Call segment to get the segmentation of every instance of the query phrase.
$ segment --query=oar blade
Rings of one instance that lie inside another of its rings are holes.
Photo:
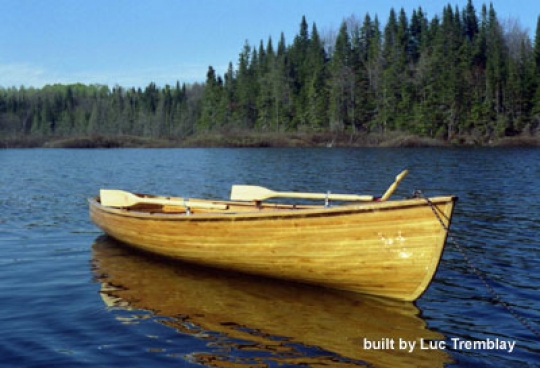
[[[100,189],[100,201],[102,205],[112,207],[127,207],[132,206],[138,203],[135,199],[133,194],[122,190]]]
[[[273,197],[274,192],[266,188],[258,186],[246,185],[233,185],[231,190],[231,194],[230,199],[234,201],[260,201]]]

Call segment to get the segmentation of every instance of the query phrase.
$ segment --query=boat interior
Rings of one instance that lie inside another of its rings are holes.
[[[235,214],[245,212],[265,212],[284,211],[308,209],[320,209],[325,208],[324,200],[321,205],[295,204],[260,201],[243,202],[241,201],[227,201],[174,197],[167,197],[136,193],[136,195],[142,199],[153,199],[157,198],[165,200],[176,201],[183,201],[187,204],[182,206],[173,205],[146,203],[142,202],[128,207],[122,207],[122,209],[137,212],[151,213],[184,214],[211,214],[226,213]],[[100,202],[99,196],[95,199]]]

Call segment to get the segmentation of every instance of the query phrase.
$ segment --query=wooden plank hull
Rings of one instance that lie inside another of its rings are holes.
[[[209,348],[202,352],[194,352],[190,357],[195,360],[208,358],[213,367],[265,367],[270,355],[273,366],[352,367],[403,367],[428,368],[441,367],[452,362],[446,350],[424,350],[419,347],[421,341],[444,340],[445,336],[429,329],[413,303],[307,286],[303,284],[284,282],[185,264],[180,265],[147,257],[120,246],[111,237],[99,236],[92,247],[94,276],[102,285],[100,294],[107,306],[119,308],[132,308],[152,311],[159,316],[156,321],[203,340]],[[395,349],[365,349],[364,340],[379,341],[395,340]],[[398,348],[399,339],[417,344],[413,351]],[[243,352],[250,346],[249,364],[244,359]],[[297,343],[310,347],[309,352],[294,347]],[[217,344],[212,344],[212,337],[219,340]]]
[[[265,210],[252,206],[241,207],[231,202],[211,202],[228,204],[231,210],[218,212],[180,213],[149,212],[142,209],[118,209],[102,206],[97,199],[90,199],[90,216],[93,222],[110,236],[145,251],[208,266],[320,285],[327,287],[411,301],[417,299],[427,288],[437,268],[446,240],[447,232],[425,199],[417,199],[349,205],[329,208],[310,207],[300,208],[287,207]],[[456,197],[430,198],[446,227],[449,226]]]

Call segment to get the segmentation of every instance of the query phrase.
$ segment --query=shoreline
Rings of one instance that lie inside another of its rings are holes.
[[[30,137],[10,138],[0,140],[0,148],[145,148],[290,148],[326,147],[331,148],[370,148],[374,147],[383,148],[422,147],[430,148],[439,147],[540,147],[540,136],[528,136],[505,137],[495,140],[481,142],[469,136],[458,137],[450,141],[430,138],[396,132],[384,134],[360,134],[353,136],[349,134],[317,133],[256,133],[252,132],[242,133],[215,133],[200,134],[182,139],[152,138],[124,135],[112,136],[97,135],[73,137],[54,137],[46,138]]]

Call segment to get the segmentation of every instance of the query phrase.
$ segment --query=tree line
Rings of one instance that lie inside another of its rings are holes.
[[[16,138],[23,136],[42,138],[96,135],[110,136],[121,135],[131,135],[145,137],[183,137],[193,134],[195,125],[200,116],[200,107],[204,86],[199,84],[188,86],[178,83],[173,87],[158,88],[153,82],[143,89],[139,88],[126,89],[117,85],[112,89],[104,85],[85,85],[81,84],[65,85],[48,85],[40,89],[19,87],[0,90],[0,130],[5,137]]]
[[[366,14],[362,20],[352,17],[345,19],[338,30],[321,35],[314,22],[310,28],[304,16],[298,33],[288,46],[282,33],[276,47],[272,38],[255,46],[245,43],[235,68],[231,62],[226,72],[219,76],[211,65],[204,83],[167,85],[161,88],[152,83],[143,89],[78,84],[45,86],[39,89],[18,87],[0,89],[0,134],[9,138],[32,137],[42,138],[93,135],[131,135],[145,137],[179,139],[210,132],[246,131],[253,132],[332,132],[349,134],[352,140],[358,134],[400,132],[450,141],[466,137],[482,142],[502,137],[536,133],[540,126],[540,16],[534,39],[514,20],[500,21],[492,4],[477,11],[470,0],[463,10],[449,5],[444,8],[442,14],[429,19],[420,7],[409,17],[402,8],[398,13],[392,8],[383,28],[378,18]]]

